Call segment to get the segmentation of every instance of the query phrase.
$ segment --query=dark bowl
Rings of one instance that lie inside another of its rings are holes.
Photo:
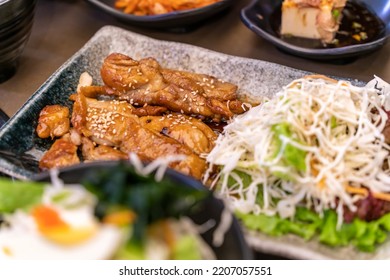
[[[31,6],[35,0],[31,1],[27,0],[0,0],[0,28],[5,24],[11,22],[16,18],[17,18],[22,14],[24,13],[24,10]]]
[[[152,28],[165,29],[185,28],[194,24],[202,21],[224,10],[233,4],[236,0],[222,0],[219,2],[201,8],[174,12],[159,15],[139,16],[125,13],[119,10],[114,7],[115,0],[85,0],[99,9],[107,13],[121,21],[129,24]]]
[[[16,71],[18,66],[20,57],[29,38],[32,28],[36,3],[37,0],[5,0],[0,2],[0,83],[5,81],[12,77]]]
[[[282,0],[255,0],[241,10],[241,18],[244,24],[251,30],[261,37],[274,45],[281,50],[294,55],[317,60],[342,59],[355,57],[375,51],[384,45],[390,36],[390,5],[388,0],[348,0],[357,5],[364,5],[382,21],[382,31],[372,40],[365,43],[330,48],[324,47],[318,47],[320,40],[306,40],[302,39],[290,40],[286,40],[280,36],[279,31],[281,22],[280,11]]]
[[[213,246],[213,234],[221,219],[221,216],[225,208],[223,201],[217,198],[198,181],[188,176],[182,174],[170,169],[165,172],[164,180],[168,180],[172,183],[181,187],[195,189],[201,191],[206,191],[209,195],[202,202],[198,210],[189,216],[195,223],[200,225],[205,224],[208,220],[212,219],[216,221],[216,225],[203,234],[202,237],[213,250],[217,258],[226,260],[231,259],[253,259],[252,250],[247,246],[240,228],[238,221],[232,216],[233,220],[230,227],[226,232],[223,244],[220,246]],[[100,173],[105,172],[111,173],[114,169],[119,168],[122,163],[127,167],[134,169],[132,165],[128,162],[109,161],[107,162],[93,162],[76,165],[69,167],[60,169],[59,178],[68,184],[80,184],[85,179]],[[46,173],[37,174],[34,180],[50,182],[50,173]],[[131,177],[131,183],[137,183],[137,178]]]
[[[8,36],[11,36],[16,33],[19,33],[19,30],[23,28],[29,23],[33,21],[35,5],[30,5],[25,8],[24,8],[22,12],[16,16],[11,20],[6,22],[1,25],[0,26],[0,38],[4,38]]]
[[[3,57],[7,55],[10,51],[15,50],[19,50],[24,43],[26,43],[29,37],[31,28],[33,24],[32,19],[24,25],[22,26],[12,34],[2,37],[1,35],[0,37],[2,41],[0,43],[0,57]]]

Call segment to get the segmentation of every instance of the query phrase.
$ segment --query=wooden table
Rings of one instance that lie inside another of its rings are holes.
[[[31,36],[21,59],[20,66],[16,75],[4,83],[0,84],[0,106],[8,115],[12,116],[49,76],[79,49],[102,27],[106,25],[115,25],[153,38],[186,43],[203,47],[227,54],[264,60],[300,69],[319,73],[369,81],[375,74],[390,82],[390,42],[378,51],[360,58],[348,63],[341,64],[313,61],[297,57],[281,52],[272,45],[259,37],[247,28],[240,20],[240,10],[251,1],[247,0],[237,0],[233,7],[224,13],[204,23],[193,30],[182,33],[178,33],[149,29],[127,25],[104,13],[82,0],[38,0],[35,20]]]

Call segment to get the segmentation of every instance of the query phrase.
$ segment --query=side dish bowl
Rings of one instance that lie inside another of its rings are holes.
[[[210,247],[213,251],[217,259],[253,259],[252,252],[249,248],[246,243],[238,222],[230,212],[232,221],[224,235],[222,245],[215,245],[214,239],[214,235],[226,210],[225,205],[222,200],[217,198],[198,181],[188,176],[182,174],[170,169],[167,169],[162,180],[174,185],[177,188],[182,188],[203,192],[207,194],[200,202],[195,211],[191,211],[189,218],[199,225],[205,225],[210,219],[214,222],[213,226],[201,235],[204,240]],[[81,184],[98,176],[95,174],[111,174],[115,173],[126,174],[125,167],[131,170],[135,170],[134,166],[128,162],[109,161],[107,162],[91,162],[60,169],[57,176],[66,184]],[[130,175],[126,175],[128,180],[127,183],[128,189],[141,183],[141,176],[137,176],[132,173]],[[36,181],[51,182],[51,177],[49,171],[36,176]],[[153,172],[146,177],[156,182]],[[159,201],[157,195],[153,200]]]
[[[236,1],[232,0],[222,0],[213,4],[196,9],[185,10],[158,15],[139,16],[126,13],[114,7],[115,0],[85,0],[97,8],[123,22],[130,24],[146,27],[164,29],[183,28],[199,22],[213,16],[231,6]]]
[[[384,24],[384,29],[378,37],[369,42],[341,47],[327,48],[319,48],[309,47],[303,44],[295,44],[286,41],[281,38],[279,30],[281,23],[280,10],[282,0],[253,0],[250,4],[242,9],[241,14],[241,19],[246,26],[255,33],[281,50],[294,55],[316,60],[339,59],[354,57],[366,54],[376,50],[383,46],[390,36],[390,12],[388,0],[353,0],[353,2],[361,3],[366,6],[380,18]]]

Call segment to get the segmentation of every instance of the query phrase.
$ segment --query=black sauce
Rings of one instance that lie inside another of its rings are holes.
[[[339,30],[336,35],[334,42],[330,44],[325,44],[318,40],[293,37],[281,36],[280,32],[281,14],[281,7],[275,10],[271,17],[272,27],[275,33],[283,40],[294,45],[296,45],[307,48],[334,48],[367,43],[376,40],[384,35],[385,31],[385,25],[380,18],[363,3],[356,1],[348,1],[343,11],[342,19]]]
[[[224,128],[227,124],[227,122],[222,122],[218,123],[210,121],[211,122],[207,122],[206,120],[205,124],[209,126],[212,130],[218,134],[222,133]]]

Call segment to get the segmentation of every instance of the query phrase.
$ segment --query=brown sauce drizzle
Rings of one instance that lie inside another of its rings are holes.
[[[218,134],[222,133],[224,128],[227,124],[227,122],[222,122],[218,123],[210,121],[205,121],[205,124],[209,126],[212,130]]]

